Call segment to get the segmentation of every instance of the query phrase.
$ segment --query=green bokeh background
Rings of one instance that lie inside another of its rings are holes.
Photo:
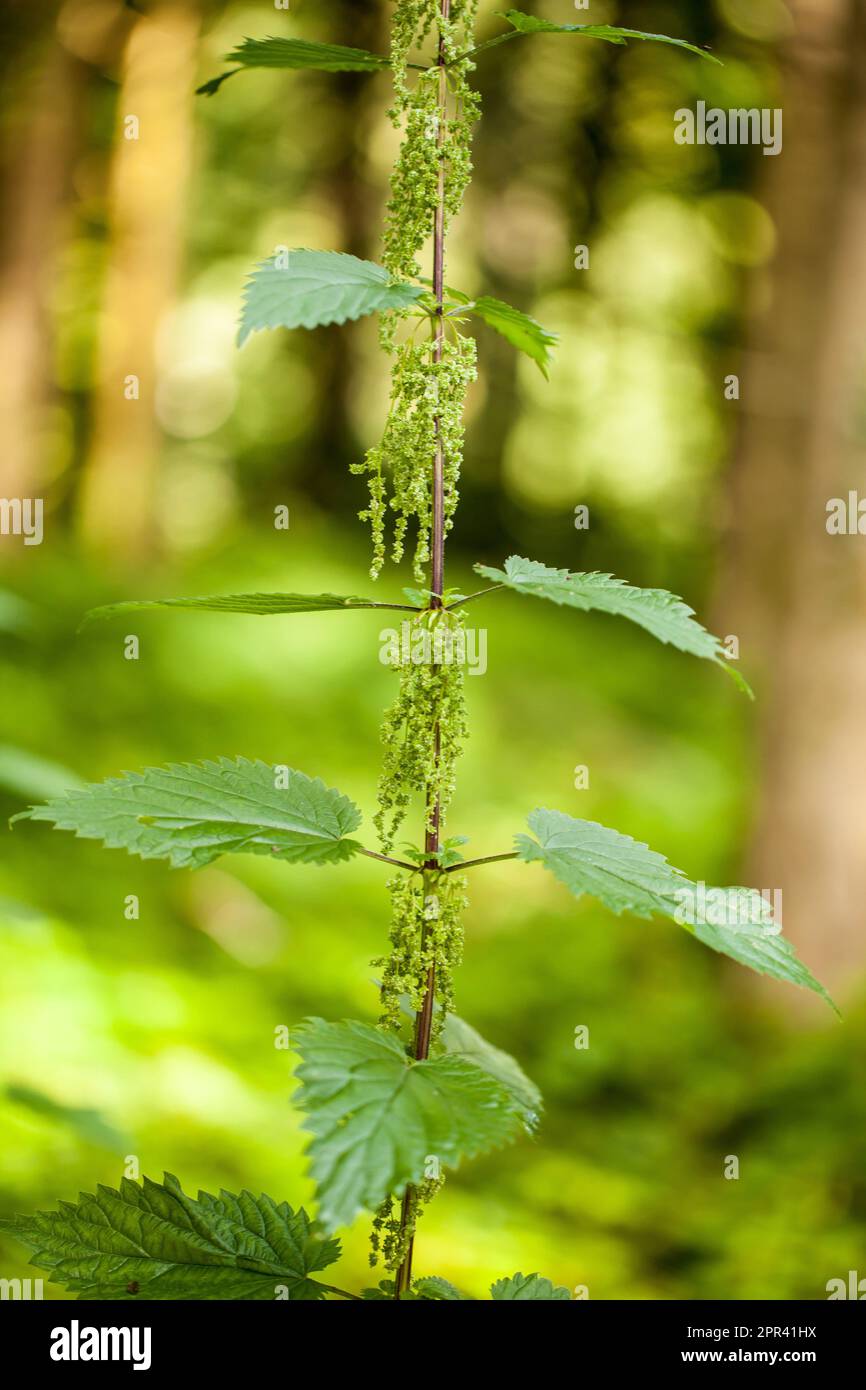
[[[371,324],[308,336],[260,335],[238,356],[231,337],[244,271],[277,243],[333,246],[373,255],[392,138],[382,122],[387,82],[255,72],[192,107],[196,158],[184,193],[183,276],[160,343],[159,466],[140,555],[82,539],[79,510],[91,443],[101,294],[112,241],[108,172],[117,138],[120,58],[82,54],[87,132],[62,220],[50,308],[52,397],[45,427],[46,544],[2,556],[0,813],[4,819],[73,776],[91,780],[158,762],[241,755],[300,767],[374,810],[379,717],[395,686],[377,657],[382,618],[368,611],[263,619],[172,611],[75,633],[85,608],[124,597],[261,590],[365,592],[368,549],[354,513],[364,500],[346,468],[380,428],[387,381]],[[484,333],[481,380],[471,403],[463,510],[452,541],[448,583],[470,584],[473,559],[497,564],[510,551],[676,589],[723,632],[716,531],[733,425],[716,385],[726,353],[741,340],[743,278],[772,255],[775,231],[756,194],[753,151],[677,151],[670,140],[670,110],[701,95],[722,105],[773,104],[786,7],[683,3],[595,7],[592,16],[714,43],[724,70],[660,49],[513,43],[478,73],[488,109],[467,216],[455,229],[450,279],[509,297],[563,335],[551,383]],[[440,1274],[480,1297],[494,1276],[535,1269],[596,1299],[821,1299],[827,1280],[863,1266],[866,1017],[854,989],[839,1024],[829,1012],[803,1022],[669,922],[620,918],[571,897],[539,869],[506,862],[473,875],[457,1007],[490,1040],[512,1052],[543,1091],[547,1108],[538,1136],[453,1174],[419,1230],[415,1272]],[[374,969],[388,929],[384,871],[370,860],[315,870],[239,856],[197,873],[174,872],[26,823],[3,835],[0,871],[0,1211],[31,1210],[120,1177],[129,1154],[149,1176],[174,1171],[188,1190],[244,1187],[311,1202],[288,1053],[274,1047],[274,1030],[307,1016],[375,1018]],[[499,853],[538,804],[603,821],[649,842],[697,879],[738,882],[760,772],[752,709],[727,680],[623,623],[558,610],[502,593],[472,611],[488,632],[488,673],[466,681],[472,730],[447,830],[472,837],[468,854]],[[218,72],[220,55],[247,33],[283,32],[360,43],[355,8],[306,6],[275,18],[261,6],[205,5],[197,80]],[[39,70],[59,31],[48,23],[18,32],[25,72]],[[346,1234],[345,1284],[368,1282],[365,1222]],[[13,132],[28,121],[24,79],[8,94],[4,120]],[[2,1240],[0,1273],[25,1274],[20,1248]],[[591,280],[572,269],[573,245],[592,241]],[[67,33],[86,35],[85,6],[63,5]],[[291,506],[290,531],[273,530],[273,506]],[[382,598],[411,581],[407,571],[381,580]],[[591,506],[590,532],[573,529],[576,504]],[[140,660],[123,659],[126,631],[140,636]],[[387,7],[369,6],[361,27],[385,25]],[[581,22],[567,6],[538,6],[539,13]],[[740,1180],[724,1179],[726,1156],[739,1157]],[[591,786],[575,790],[574,768],[586,764]],[[123,916],[129,894],[140,898],[140,920]],[[589,1027],[589,1050],[574,1048],[577,1026]]]

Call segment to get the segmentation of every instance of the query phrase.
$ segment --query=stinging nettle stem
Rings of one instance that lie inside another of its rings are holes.
[[[443,26],[440,22],[437,63],[439,71],[437,144],[441,152],[433,237],[433,293],[435,304],[435,321],[433,359],[437,365],[441,362],[444,337],[445,186],[444,142],[447,113],[447,56]],[[444,451],[440,418],[435,417],[435,447],[433,465],[432,552],[431,561],[431,608],[441,608],[444,585],[445,520],[444,513]],[[435,962],[428,969],[424,999],[415,1019],[414,1057],[423,1061],[429,1055],[436,987]],[[436,794],[433,805],[427,807],[427,823],[425,831],[425,870],[438,871],[441,812],[440,797]],[[410,1236],[404,1258],[395,1275],[395,1299],[399,1300],[411,1284],[414,1236]],[[402,1239],[413,1220],[415,1197],[412,1187],[407,1187],[402,1201],[400,1234]],[[438,765],[441,752],[439,723],[433,731],[434,763]],[[441,20],[447,22],[450,16],[450,0],[440,0]]]

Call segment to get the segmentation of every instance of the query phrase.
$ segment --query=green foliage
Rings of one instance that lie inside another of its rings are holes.
[[[412,1288],[414,1293],[423,1299],[433,1301],[471,1301],[452,1284],[448,1281],[438,1276],[428,1276],[414,1280]]]
[[[545,330],[534,318],[502,301],[487,295],[474,299],[462,293],[449,288],[448,293],[461,305],[481,319],[519,350],[534,360],[544,376],[548,378],[548,369],[553,360],[551,350],[558,341],[558,335]]]
[[[665,590],[636,588],[607,573],[573,573],[563,569],[557,569],[514,555],[506,560],[504,570],[478,564],[474,567],[477,573],[515,591],[585,611],[594,610],[625,617],[644,628],[659,640],[683,651],[716,662],[744,689],[749,690],[742,678],[726,661],[721,642],[694,619],[693,610],[681,599]]]
[[[0,1227],[33,1251],[32,1263],[83,1299],[131,1301],[137,1298],[148,1300],[321,1300],[330,1288],[308,1277],[334,1263],[341,1253],[338,1240],[322,1238],[304,1210],[244,1191],[236,1196],[224,1191],[217,1197],[200,1191],[196,1200],[184,1194],[177,1179],[167,1172],[161,1185],[145,1177],[141,1186],[125,1178],[116,1190],[100,1184],[94,1194],[81,1194],[77,1203],[61,1202],[58,1210],[0,1220]]]
[[[271,37],[261,40],[245,39],[241,45],[225,56],[225,61],[237,63],[239,66],[212,79],[197,89],[198,94],[212,96],[219,90],[223,82],[244,68],[314,69],[332,72],[357,71],[376,72],[389,66],[389,59],[355,48],[280,37]]]
[[[85,627],[94,622],[138,611],[159,608],[177,608],[269,616],[306,612],[354,609],[406,609],[407,605],[395,605],[353,596],[336,595],[327,593],[312,595],[288,593],[254,593],[250,594],[170,598],[158,600],[131,600],[98,607],[88,612],[81,626]]]
[[[75,790],[13,817],[48,822],[83,838],[101,840],[107,847],[122,848],[144,859],[168,858],[175,867],[199,868],[227,853],[263,853],[288,862],[324,863],[346,860],[359,850],[358,842],[345,838],[360,825],[360,811],[347,797],[294,769],[279,770],[260,761],[222,758],[218,761],[153,768]]]
[[[399,1196],[408,1184],[422,1182],[430,1155],[442,1166],[453,1165],[514,1139],[520,1114],[511,1094],[491,1076],[458,1057],[444,1056],[416,1062],[409,1060],[398,1038],[361,1022],[330,1023],[313,1018],[292,1031],[292,1043],[302,1060],[296,1074],[301,1083],[294,1100],[308,1115],[305,1126],[314,1135],[309,1147],[311,1171],[317,1185],[320,1220],[328,1231],[352,1221],[361,1210],[378,1208],[388,1195]]]
[[[706,944],[758,972],[813,990],[833,1005],[827,993],[797,957],[790,943],[780,936],[781,925],[773,920],[772,907],[757,890],[742,888],[709,889],[700,887],[648,846],[610,828],[556,811],[537,809],[527,819],[535,839],[521,833],[514,838],[519,858],[528,863],[540,862],[578,898],[588,892],[615,913],[630,912],[646,919],[657,913],[673,918]]]
[[[439,1036],[439,1043],[447,1054],[461,1058],[484,1071],[506,1088],[519,1111],[526,1131],[533,1132],[537,1127],[543,1105],[541,1092],[525,1073],[515,1058],[488,1041],[475,1029],[458,1015],[448,1013]]]
[[[680,39],[616,26],[559,24],[516,10],[501,13],[519,34],[546,33],[570,34],[606,41],[617,44],[624,44],[630,39],[642,40],[672,45],[688,51],[717,64],[721,61],[705,50]]]
[[[242,346],[252,332],[274,328],[311,328],[332,323],[341,324],[377,311],[407,309],[418,301],[426,292],[423,287],[397,281],[381,266],[345,253],[295,249],[285,252],[285,265],[278,253],[260,264],[247,281],[237,345]]]
[[[464,880],[443,872],[460,861],[451,841],[439,840],[466,724],[459,667],[400,663],[400,692],[382,727],[386,753],[376,822],[387,850],[413,796],[424,802],[425,848],[407,852],[419,870],[391,883],[394,917],[383,985],[384,1031],[361,1023],[310,1020],[295,1032],[300,1055],[298,1100],[313,1136],[309,1150],[325,1230],[351,1220],[363,1207],[375,1209],[374,1246],[393,1270],[403,1266],[419,1206],[429,1197],[428,1159],[452,1165],[505,1142],[537,1122],[541,1095],[516,1062],[451,1013],[451,970],[459,958]],[[434,510],[451,528],[463,446],[462,404],[476,370],[474,341],[441,336],[463,316],[402,277],[419,276],[417,258],[437,222],[437,284],[444,260],[443,230],[460,207],[471,171],[470,140],[479,102],[468,81],[474,53],[525,33],[570,33],[621,44],[632,38],[670,44],[718,61],[684,41],[603,25],[560,25],[509,10],[511,32],[471,49],[476,4],[468,0],[443,18],[432,0],[398,0],[390,59],[360,50],[288,39],[246,40],[229,58],[244,66],[374,72],[392,66],[396,95],[392,118],[404,131],[389,200],[383,267],[342,254],[298,249],[260,264],[248,283],[238,342],[263,327],[309,328],[383,312],[382,341],[394,357],[391,406],[383,438],[356,470],[369,472],[375,575],[383,562],[385,510],[396,512],[392,558],[401,560],[408,523],[417,523],[416,579],[431,558]],[[337,1258],[338,1245],[315,1232],[305,1214],[246,1193],[189,1199],[169,1175],[164,1185],[123,1183],[50,1213],[3,1223],[36,1252],[36,1261],[83,1297],[318,1299],[340,1291],[308,1277]],[[150,858],[198,867],[227,852],[247,851],[284,860],[322,863],[348,858],[362,848],[347,836],[360,824],[360,812],[348,799],[295,771],[281,788],[268,764],[226,760],[156,769],[76,790],[23,814]],[[709,890],[733,895],[744,919],[710,925],[681,900],[699,887],[645,846],[595,823],[540,809],[528,822],[536,837],[517,836],[519,858],[541,862],[576,895],[592,894],[613,911],[671,915],[706,944],[761,972],[825,993],[776,931],[761,896],[747,889]],[[661,590],[637,590],[606,574],[572,574],[512,556],[503,571],[476,567],[498,583],[564,605],[626,616],[665,642],[718,663],[739,681],[717,641],[698,624],[683,601]],[[93,611],[94,618],[162,605],[261,614],[395,606],[339,595],[254,594],[119,604]],[[453,297],[547,370],[556,338],[529,316],[485,295],[473,302],[458,292]],[[411,1059],[399,1038],[401,997],[418,1010],[436,978],[432,1056]],[[464,1294],[436,1275],[407,1286],[399,1277],[363,1294],[374,1300],[464,1301]],[[564,1301],[570,1294],[539,1275],[519,1273],[492,1285],[493,1301]],[[428,590],[421,592],[414,627],[460,628],[461,617],[427,609]],[[409,63],[408,53],[432,35],[448,72]],[[61,1109],[18,1095],[32,1110],[73,1125],[91,1112]],[[429,344],[397,339],[410,313],[435,335]],[[214,93],[231,71],[199,89]],[[441,895],[445,910],[429,913],[430,900]],[[404,1194],[409,1221],[393,1207]],[[408,70],[421,72],[410,90]]]
[[[493,1301],[571,1301],[571,1295],[568,1289],[554,1286],[551,1281],[537,1274],[525,1275],[519,1272],[509,1278],[500,1279],[491,1286],[491,1293]]]

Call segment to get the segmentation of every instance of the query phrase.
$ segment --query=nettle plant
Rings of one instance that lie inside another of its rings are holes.
[[[513,555],[499,568],[475,565],[487,586],[467,596],[445,587],[445,539],[454,522],[463,446],[463,405],[476,371],[476,345],[466,326],[479,317],[547,371],[555,338],[530,317],[493,297],[470,297],[445,284],[446,240],[471,174],[470,142],[480,103],[470,81],[478,56],[500,43],[541,32],[621,43],[635,39],[672,44],[708,59],[705,52],[679,40],[603,25],[556,25],[513,10],[502,16],[509,27],[486,42],[474,43],[476,0],[397,0],[390,55],[284,38],[247,39],[229,58],[236,65],[201,89],[211,95],[233,74],[258,67],[391,72],[395,93],[391,119],[403,131],[387,209],[382,266],[329,250],[281,250],[254,271],[246,289],[239,340],[260,329],[311,328],[379,312],[382,344],[391,361],[391,398],[382,438],[354,468],[368,478],[373,578],[412,543],[414,583],[397,603],[329,594],[265,594],[156,600],[95,610],[98,617],[155,605],[265,615],[372,608],[398,611],[410,634],[392,652],[398,691],[381,729],[384,752],[373,850],[356,839],[362,815],[350,798],[297,770],[238,758],[149,769],[76,790],[21,814],[146,858],[165,858],[178,868],[198,868],[225,854],[256,852],[295,865],[336,865],[363,854],[390,866],[390,950],[376,965],[380,998],[378,1023],[308,1019],[290,1032],[298,1056],[296,1104],[304,1111],[318,1219],[265,1195],[185,1195],[175,1177],[103,1187],[71,1205],[2,1223],[34,1252],[33,1262],[82,1298],[297,1300],[350,1299],[461,1300],[466,1296],[436,1274],[412,1279],[416,1222],[452,1167],[536,1129],[542,1097],[514,1059],[490,1044],[453,1012],[453,973],[461,960],[468,871],[503,859],[546,868],[577,898],[589,893],[616,914],[668,915],[708,946],[755,970],[827,995],[788,944],[761,893],[741,888],[706,890],[645,845],[603,825],[536,808],[510,850],[466,859],[464,837],[443,835],[466,725],[463,695],[466,606],[500,588],[581,611],[596,610],[628,618],[665,643],[718,664],[739,682],[718,639],[701,627],[686,604],[669,592],[635,588],[605,573],[572,573]],[[321,1278],[340,1257],[335,1231],[372,1212],[372,1260],[386,1275],[375,1288],[353,1293]],[[517,1273],[492,1285],[492,1300],[567,1300],[572,1294],[538,1274]],[[424,815],[422,843],[394,853],[398,834],[414,806]],[[432,278],[424,278],[419,256],[432,245]]]

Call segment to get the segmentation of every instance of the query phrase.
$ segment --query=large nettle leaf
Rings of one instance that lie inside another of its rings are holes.
[[[82,629],[93,622],[124,615],[131,612],[159,608],[177,608],[252,615],[275,616],[299,613],[356,609],[386,609],[406,611],[416,611],[413,606],[387,603],[358,597],[325,593],[313,595],[290,593],[253,593],[244,594],[123,601],[89,610],[81,625]]]
[[[427,292],[423,286],[394,281],[383,267],[345,253],[295,249],[274,256],[260,264],[247,282],[238,339],[240,347],[255,330],[276,328],[311,328],[332,323],[341,324],[377,311],[407,309]]]
[[[501,13],[519,34],[549,33],[568,34],[598,39],[617,44],[625,44],[630,39],[661,43],[681,48],[717,64],[721,61],[705,50],[680,39],[616,26],[604,25],[590,25],[558,24],[514,9]]]
[[[340,1255],[339,1241],[324,1238],[305,1213],[263,1195],[199,1192],[197,1200],[185,1195],[176,1177],[166,1173],[162,1185],[145,1178],[141,1186],[125,1178],[116,1190],[100,1184],[94,1194],[81,1194],[77,1203],[61,1202],[58,1210],[0,1220],[0,1228],[25,1244],[33,1253],[32,1262],[82,1299],[125,1300],[321,1300],[330,1288],[308,1277],[332,1264]]]
[[[514,591],[585,611],[598,611],[624,617],[641,626],[662,642],[670,644],[682,651],[713,661],[722,667],[747,693],[751,693],[745,681],[726,659],[721,641],[695,620],[692,609],[679,597],[665,590],[637,588],[609,574],[598,572],[570,572],[514,555],[506,560],[504,570],[478,564],[473,567],[478,574]]]
[[[319,1219],[328,1231],[351,1222],[362,1209],[375,1210],[389,1194],[399,1196],[408,1184],[422,1180],[431,1157],[444,1167],[492,1149],[514,1138],[520,1126],[521,1112],[508,1089],[486,1072],[459,1057],[443,1055],[424,1061],[411,1061],[398,1037],[360,1022],[311,1019],[292,1031],[292,1044],[303,1060],[295,1072],[301,1084],[294,1101],[308,1114],[304,1127],[314,1134],[308,1150],[319,1203]]]
[[[711,888],[694,882],[646,845],[608,827],[551,810],[537,809],[527,818],[532,835],[519,834],[514,838],[519,859],[542,864],[577,897],[588,893],[616,913],[629,912],[646,919],[658,913],[677,921],[705,944],[760,973],[813,990],[835,1007],[825,989],[799,960],[773,915],[773,905],[757,890],[739,887]]]
[[[241,45],[225,56],[225,61],[236,63],[236,67],[210,80],[197,89],[199,94],[214,95],[228,78],[246,68],[310,69],[333,72],[350,71],[377,72],[390,65],[388,58],[355,48],[331,44],[325,44],[290,38],[269,37],[261,40],[246,38]]]
[[[525,1275],[519,1272],[509,1278],[504,1278],[497,1281],[490,1287],[493,1301],[571,1301],[571,1294],[567,1288],[554,1286],[550,1280],[536,1273]]]
[[[145,859],[168,858],[175,867],[200,868],[225,853],[248,852],[270,855],[291,862],[325,863],[349,859],[361,846],[347,837],[360,825],[361,815],[354,803],[336,790],[293,769],[250,760],[221,758],[217,761],[152,768],[74,790],[28,810],[13,818],[47,821],[82,838],[101,840],[107,847],[122,848]]]

